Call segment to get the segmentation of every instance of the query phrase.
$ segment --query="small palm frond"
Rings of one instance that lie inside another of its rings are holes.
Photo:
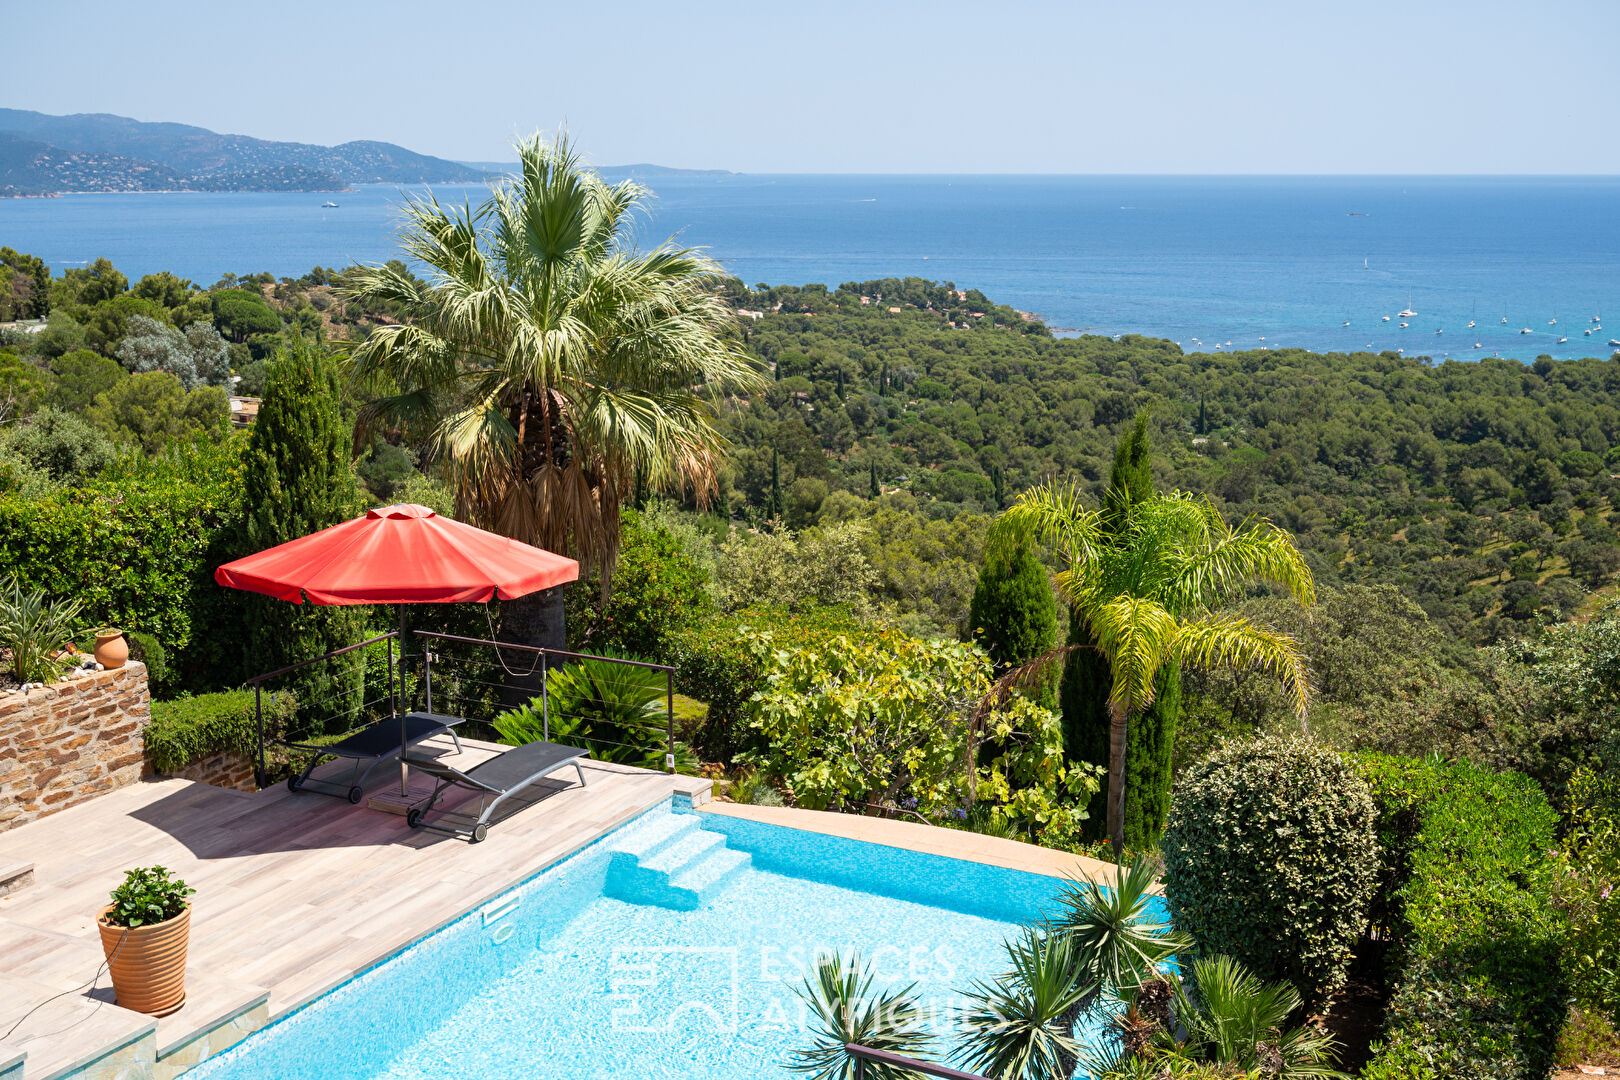
[[[811,1007],[813,1047],[798,1052],[790,1068],[810,1074],[811,1080],[854,1080],[859,1063],[846,1052],[847,1043],[915,1058],[925,1051],[932,1038],[921,1027],[921,1011],[911,997],[914,985],[873,996],[873,978],[857,956],[846,960],[837,952],[818,957],[813,977],[807,978],[799,992]],[[920,1073],[877,1062],[866,1062],[860,1072],[873,1080],[924,1080]]]
[[[1090,630],[1099,647],[1111,660],[1113,680],[1109,701],[1113,706],[1135,714],[1151,705],[1155,696],[1155,679],[1164,663],[1175,656],[1178,639],[1178,625],[1175,616],[1154,599],[1122,593],[1093,606],[1083,612]]]
[[[1074,946],[1066,935],[1029,928],[1006,944],[1012,971],[993,983],[975,982],[964,994],[966,1001],[960,1020],[966,1042],[962,1054],[964,1068],[990,1076],[1034,1080],[1066,1080],[1072,1073],[1080,1051],[1073,1037],[1073,1026],[1083,1000],[1093,989],[1082,980]]]
[[[1115,866],[1112,883],[1106,885],[1080,878],[1068,883],[1059,899],[1062,911],[1053,921],[1053,930],[1071,941],[1084,978],[1115,998],[1158,976],[1160,966],[1174,955],[1190,948],[1190,941],[1153,913],[1152,887],[1156,879],[1152,863],[1140,854],[1127,866]]]
[[[1011,537],[1025,537],[1054,546],[1062,558],[1072,566],[1090,562],[1104,543],[1100,511],[1086,508],[1079,487],[1072,483],[1060,483],[1055,480],[1027,490],[1020,494],[1014,504],[1003,513],[1001,520]]]
[[[1288,1019],[1302,1007],[1299,994],[1289,983],[1266,983],[1229,956],[1219,955],[1199,958],[1191,964],[1191,989],[1185,988],[1177,996],[1177,1016],[1188,1033],[1187,1044],[1208,1060],[1280,1077],[1341,1077],[1331,1066],[1337,1044],[1332,1038],[1307,1027],[1287,1028]]]
[[[1185,665],[1207,671],[1223,668],[1260,671],[1277,679],[1302,723],[1306,714],[1310,689],[1304,658],[1294,638],[1259,627],[1240,616],[1217,614],[1180,624],[1174,649],[1177,658]]]

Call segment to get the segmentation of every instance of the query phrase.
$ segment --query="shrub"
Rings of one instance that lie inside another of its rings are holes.
[[[235,529],[240,498],[234,487],[234,450],[219,448],[230,461],[222,465],[220,476],[191,477],[175,471],[136,476],[105,477],[84,487],[0,494],[0,575],[11,574],[26,585],[83,600],[87,624],[137,627],[163,641],[175,654],[172,670],[183,683],[202,688],[236,680],[241,660],[239,598],[212,582],[212,568],[231,557],[227,544]]]
[[[149,688],[153,695],[166,694],[171,690],[170,670],[167,661],[167,653],[159,640],[154,635],[140,631],[126,630],[124,635],[130,644],[130,657],[146,665]]]
[[[164,773],[175,772],[214,753],[232,751],[252,757],[257,753],[255,714],[255,696],[252,690],[242,689],[151,703],[151,719],[144,732],[146,758],[155,772]],[[264,723],[267,737],[279,733],[298,710],[293,695],[280,693],[263,695]]]
[[[1583,767],[1571,779],[1566,792],[1569,800],[1565,837],[1559,849],[1558,862],[1562,872],[1556,875],[1555,900],[1570,924],[1566,950],[1567,975],[1574,1000],[1585,1009],[1603,1014],[1611,1024],[1620,1023],[1620,972],[1614,955],[1620,943],[1620,901],[1612,897],[1620,882],[1620,778],[1607,770],[1601,773]]]
[[[1566,1001],[1559,954],[1562,929],[1552,899],[1554,812],[1535,782],[1517,773],[1493,773],[1474,765],[1364,754],[1356,760],[1377,805],[1386,889],[1374,915],[1394,946],[1388,962],[1394,985],[1381,1044],[1362,1075],[1370,1080],[1427,1080],[1454,1076],[1527,1080],[1546,1076]]]
[[[27,422],[11,430],[5,438],[6,447],[33,467],[48,473],[55,481],[77,483],[94,477],[112,461],[115,451],[107,436],[76,415],[48,407],[35,413]]]
[[[181,880],[170,877],[170,871],[160,865],[149,868],[135,868],[127,872],[125,881],[111,892],[112,907],[107,916],[107,922],[114,926],[131,928],[160,923],[176,917],[184,910],[188,896],[196,892]]]
[[[590,599],[582,639],[586,651],[610,650],[650,660],[663,661],[669,656],[674,635],[713,608],[706,587],[708,578],[669,529],[657,524],[648,525],[638,513],[626,510],[622,515],[620,545],[610,595],[604,603],[597,582],[587,586]]]
[[[1264,978],[1293,982],[1309,1002],[1325,1001],[1344,981],[1351,948],[1365,927],[1378,864],[1374,806],[1366,786],[1349,761],[1310,740],[1295,736],[1229,741],[1189,772],[1178,786],[1161,846],[1165,863],[1166,897],[1176,926],[1191,935],[1203,952],[1230,954]]]
[[[729,760],[758,739],[741,721],[751,696],[765,685],[766,667],[761,656],[747,645],[746,635],[755,631],[772,631],[785,643],[809,645],[842,633],[859,632],[860,623],[844,608],[813,608],[799,613],[781,607],[761,606],[726,615],[713,614],[675,633],[670,640],[671,661],[676,667],[676,689],[708,704],[707,720],[697,736],[697,747],[707,760]]]

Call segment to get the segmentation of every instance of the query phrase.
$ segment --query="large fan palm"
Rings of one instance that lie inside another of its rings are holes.
[[[1056,576],[1056,588],[1087,627],[1090,638],[1108,660],[1112,674],[1107,827],[1117,856],[1122,855],[1126,741],[1129,722],[1154,701],[1156,675],[1169,662],[1202,669],[1225,667],[1258,669],[1277,677],[1302,719],[1309,691],[1303,660],[1294,640],[1217,610],[1256,581],[1280,585],[1306,604],[1315,596],[1311,573],[1289,535],[1266,521],[1247,521],[1234,529],[1207,499],[1182,493],[1155,496],[1139,502],[1100,510],[1085,508],[1075,486],[1052,483],[1026,491],[1004,515],[1003,537],[1034,535],[1053,545],[1066,565]],[[1061,648],[1032,663],[1037,667],[1065,653]]]
[[[549,145],[538,137],[518,144],[520,172],[498,184],[480,205],[444,206],[431,196],[406,201],[401,242],[405,257],[427,268],[421,290],[402,265],[366,267],[350,276],[347,294],[371,307],[400,312],[401,322],[380,327],[352,353],[351,367],[375,397],[358,415],[358,435],[382,428],[401,430],[429,452],[453,482],[459,514],[485,528],[610,569],[617,549],[619,505],[635,485],[709,497],[725,445],[714,408],[715,394],[759,384],[761,377],[730,334],[735,315],[713,289],[721,269],[703,254],[667,243],[645,252],[635,246],[633,214],[648,201],[650,192],[632,181],[610,185],[582,166],[564,137]]]

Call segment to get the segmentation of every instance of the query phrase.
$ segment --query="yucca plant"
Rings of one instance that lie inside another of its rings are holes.
[[[1149,980],[1157,978],[1160,966],[1177,953],[1190,949],[1190,940],[1150,913],[1155,872],[1151,861],[1140,854],[1127,866],[1115,866],[1110,887],[1084,878],[1070,882],[1058,899],[1062,911],[1052,920],[1053,929],[1072,943],[1077,964],[1084,980],[1096,988],[1095,992],[1121,999]]]
[[[44,590],[26,590],[18,579],[11,579],[0,590],[0,645],[11,654],[13,672],[19,683],[50,682],[58,676],[67,664],[55,657],[62,648],[71,642],[81,626],[82,601],[75,599],[56,601],[49,600]]]
[[[915,984],[874,996],[873,978],[857,955],[846,960],[838,952],[818,957],[814,974],[799,990],[812,1011],[812,1048],[795,1052],[797,1060],[789,1067],[810,1074],[812,1080],[855,1080],[858,1070],[866,1080],[924,1080],[921,1073],[879,1062],[858,1063],[845,1048],[848,1043],[915,1058],[925,1052],[933,1038],[921,1028],[921,1011],[912,998]]]
[[[961,1056],[967,1069],[1003,1080],[1066,1080],[1073,1072],[1080,1051],[1072,1034],[1081,1004],[1092,988],[1081,980],[1072,940],[1064,935],[1027,927],[1023,933],[1005,943],[1011,970],[993,983],[975,982],[964,994],[966,1002],[960,1021],[966,1042]]]

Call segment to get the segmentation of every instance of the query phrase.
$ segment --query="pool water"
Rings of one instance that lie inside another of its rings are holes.
[[[196,1080],[335,1080],[511,1078],[691,1078],[742,1080],[789,1076],[793,1052],[809,1045],[805,1007],[796,991],[820,952],[858,953],[869,961],[881,987],[915,985],[933,1030],[946,1036],[962,988],[1005,970],[1002,942],[1025,922],[1050,914],[1063,883],[1056,879],[709,814],[667,802],[194,1070]]]

